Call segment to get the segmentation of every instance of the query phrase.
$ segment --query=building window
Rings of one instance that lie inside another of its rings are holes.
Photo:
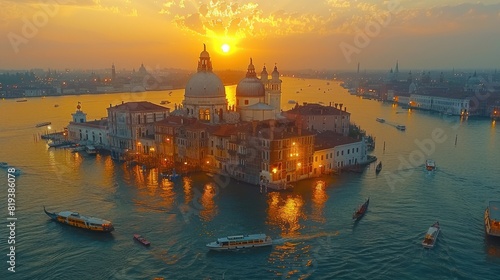
[[[250,104],[249,103],[249,100],[245,100],[244,103],[246,105]]]
[[[209,121],[210,119],[210,110],[208,109],[199,109],[199,119],[203,121]]]

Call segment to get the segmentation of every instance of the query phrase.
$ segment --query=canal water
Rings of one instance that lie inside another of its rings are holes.
[[[155,170],[145,172],[113,161],[106,155],[89,156],[64,149],[49,148],[39,135],[62,130],[68,123],[79,101],[89,120],[106,117],[106,107],[124,102],[146,100],[157,104],[168,99],[172,108],[183,100],[183,90],[32,98],[25,102],[0,99],[0,160],[20,169],[22,174],[16,177],[15,224],[15,273],[8,271],[10,254],[7,202],[7,171],[0,168],[0,183],[3,226],[0,230],[1,279],[152,279],[159,276],[169,279],[497,279],[500,272],[500,241],[485,237],[482,217],[488,200],[500,200],[499,169],[500,135],[495,123],[485,119],[461,119],[434,113],[403,109],[397,106],[352,96],[335,81],[298,79],[283,77],[282,107],[286,110],[294,106],[288,102],[342,103],[351,114],[351,120],[376,139],[374,154],[383,164],[383,170],[377,175],[374,162],[362,174],[346,173],[302,181],[290,192],[260,194],[258,187],[232,181],[220,176],[209,177],[202,173],[194,173],[173,182],[160,181]],[[98,234],[55,223],[44,214],[43,206],[54,212],[69,210],[110,220],[116,225],[112,234]],[[205,245],[223,235],[267,233],[275,240],[272,247],[226,252],[209,252]],[[433,250],[423,249],[421,243],[426,231],[436,221],[440,222],[442,231]],[[354,209],[369,197],[370,205],[365,216],[356,224],[351,219]],[[147,249],[131,238],[136,232],[144,236],[153,244]],[[434,159],[438,169],[434,172],[425,172],[424,161]],[[229,101],[234,103],[235,86],[226,87]],[[52,122],[50,127],[36,128],[36,123]],[[406,131],[396,130],[398,124],[406,125]],[[385,118],[385,123],[376,122],[375,118]]]

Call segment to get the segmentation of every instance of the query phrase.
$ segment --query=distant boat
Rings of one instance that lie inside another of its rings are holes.
[[[384,123],[385,121],[385,119],[381,118],[376,118],[376,122],[377,121],[381,123]]]
[[[298,103],[294,100],[288,100],[288,104],[295,104]]]
[[[165,100],[164,100],[159,103],[161,104],[169,104],[172,102]]]
[[[375,170],[377,174],[381,171],[382,167],[382,162],[379,162],[376,167],[376,170]]]
[[[360,220],[365,214],[367,211],[369,203],[369,197],[353,214],[353,219],[356,221]]]
[[[396,128],[401,131],[405,131],[406,129],[405,125],[396,125]]]
[[[85,150],[87,154],[91,155],[95,155],[97,152],[96,148],[95,147],[91,145],[87,145]]]
[[[428,230],[423,241],[422,242],[423,247],[426,248],[433,248],[435,244],[440,231],[440,227],[439,222],[436,221]]]
[[[134,234],[133,237],[135,240],[139,242],[145,246],[150,246],[151,243],[146,239],[142,236],[138,234]]]
[[[57,104],[55,104],[54,107],[59,107],[59,105]]]
[[[430,171],[434,171],[436,169],[436,165],[434,160],[429,159],[427,160],[426,161],[426,170]]]
[[[181,176],[180,174],[176,173],[175,168],[171,173],[167,172],[164,172],[160,173],[160,175],[161,177],[171,181],[172,180],[174,180],[180,178]]]
[[[496,237],[500,237],[500,201],[489,201],[489,203],[486,209],[485,210],[484,217],[485,231],[488,236]]]
[[[29,101],[25,98],[21,99],[16,100],[16,102],[25,102]]]
[[[44,122],[36,124],[36,127],[40,127],[47,126],[51,124],[51,122]]]
[[[238,235],[219,238],[215,241],[207,244],[206,246],[211,250],[221,251],[224,250],[238,249],[258,247],[268,246],[272,246],[272,241],[271,237],[264,234],[252,234],[248,235]]]

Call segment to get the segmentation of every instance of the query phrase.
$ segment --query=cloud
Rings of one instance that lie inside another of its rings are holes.
[[[273,11],[270,5],[266,7],[260,4],[251,2],[241,4],[215,0],[205,2],[197,5],[192,2],[188,4],[183,1],[170,0],[163,3],[160,12],[162,14],[173,16],[173,20],[180,29],[203,35],[228,36],[236,36],[240,38],[255,37],[285,36],[295,34],[314,33],[320,35],[328,35],[351,32],[363,27],[368,22],[378,18],[391,16],[391,27],[395,29],[407,29],[411,32],[420,33],[424,31],[423,25],[428,32],[436,33],[459,29],[476,20],[483,21],[500,18],[497,12],[500,8],[499,4],[486,5],[481,3],[440,6],[431,8],[415,7],[405,7],[403,3],[388,1],[376,4],[356,1],[336,0],[328,0],[324,2],[313,2],[302,10],[296,11],[287,10],[286,6]],[[402,9],[396,13],[390,7],[396,4]],[[478,24],[477,22],[468,28],[475,28]]]

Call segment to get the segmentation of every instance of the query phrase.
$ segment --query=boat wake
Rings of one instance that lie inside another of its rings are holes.
[[[335,237],[339,235],[339,231],[337,231],[333,233],[321,232],[316,234],[308,235],[295,236],[291,237],[279,238],[273,240],[273,244],[297,245],[299,243],[295,243],[298,242],[311,240],[318,239],[324,237]]]

